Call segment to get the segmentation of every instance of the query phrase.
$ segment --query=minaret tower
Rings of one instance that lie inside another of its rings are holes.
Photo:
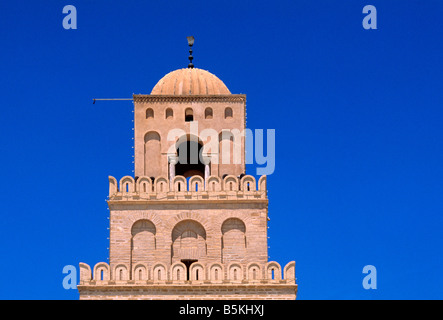
[[[80,299],[179,299],[266,299],[295,299],[297,290],[295,279],[295,262],[290,262],[283,268],[276,262],[268,262],[267,237],[268,205],[266,175],[257,179],[245,173],[245,95],[231,93],[223,82],[210,72],[194,67],[192,53],[193,37],[188,37],[190,54],[188,67],[170,72],[157,82],[150,94],[134,95],[134,176],[125,176],[118,180],[109,176],[110,243],[109,250],[109,263],[99,263],[92,267],[80,262]]]

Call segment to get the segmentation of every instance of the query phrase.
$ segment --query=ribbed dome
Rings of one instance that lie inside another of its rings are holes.
[[[153,95],[221,95],[230,94],[230,92],[224,83],[219,78],[207,71],[196,68],[186,68],[173,71],[167,74],[156,84],[151,93]]]

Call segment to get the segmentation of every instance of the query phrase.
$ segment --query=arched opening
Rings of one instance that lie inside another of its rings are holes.
[[[194,121],[193,112],[194,111],[190,108],[187,108],[185,111],[185,122],[189,122]]]
[[[228,107],[225,110],[225,119],[228,119],[233,118],[233,112],[232,108]]]
[[[212,119],[213,117],[213,112],[212,108],[209,108],[209,107],[205,109],[205,119]]]
[[[176,148],[178,157],[178,161],[175,167],[175,175],[179,175],[183,176],[187,178],[196,175],[200,176],[204,178],[205,169],[205,165],[201,161],[201,156],[203,144],[199,139],[194,136],[188,136],[179,139],[176,144]]]
[[[154,110],[152,108],[148,108],[146,111],[146,119],[154,118]]]
[[[173,117],[173,110],[171,108],[167,108],[169,109],[166,109],[165,116],[166,119],[172,119]]]

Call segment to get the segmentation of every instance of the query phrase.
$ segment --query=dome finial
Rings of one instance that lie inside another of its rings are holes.
[[[190,55],[189,57],[190,63],[188,64],[188,68],[194,68],[194,66],[192,62],[193,58],[192,53],[192,47],[194,43],[194,37],[192,36],[188,36],[187,38],[189,47],[190,47],[189,51]]]

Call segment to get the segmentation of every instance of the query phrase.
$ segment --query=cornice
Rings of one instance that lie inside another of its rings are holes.
[[[167,103],[174,102],[178,103],[201,102],[226,102],[237,103],[239,102],[246,103],[246,94],[215,95],[182,95],[184,96],[176,95],[152,95],[134,94],[133,97],[134,102],[145,103],[152,102]]]

